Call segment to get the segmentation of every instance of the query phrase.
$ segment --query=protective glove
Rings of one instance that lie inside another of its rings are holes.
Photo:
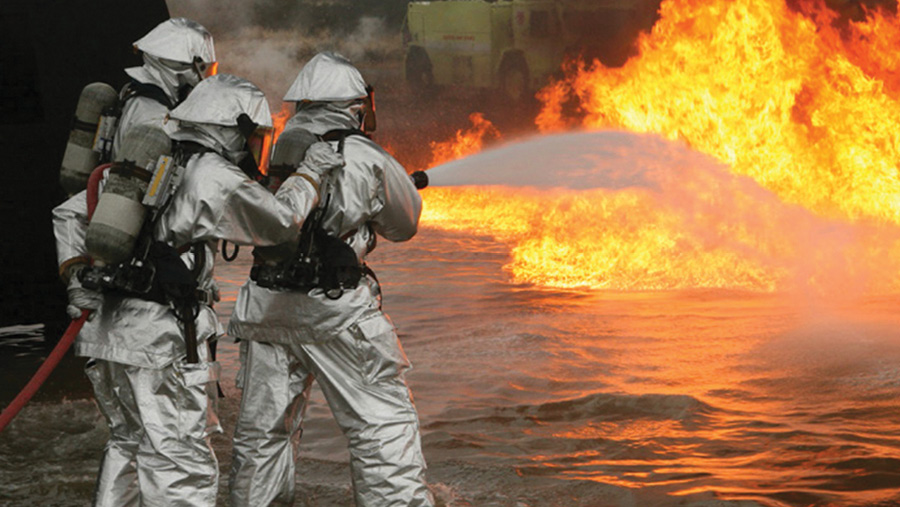
[[[309,147],[303,160],[298,167],[295,173],[309,177],[314,179],[317,185],[321,183],[322,179],[333,170],[344,166],[345,162],[343,156],[335,151],[328,142],[316,142]]]
[[[83,287],[78,275],[85,266],[81,265],[71,269],[67,288],[68,302],[66,312],[72,319],[76,319],[80,317],[83,310],[89,310],[93,311],[99,309],[102,302],[102,293],[92,290]]]

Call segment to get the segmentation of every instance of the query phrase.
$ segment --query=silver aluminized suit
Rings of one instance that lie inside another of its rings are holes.
[[[211,433],[221,431],[215,412],[215,383],[219,365],[209,360],[207,341],[221,331],[212,307],[202,304],[195,320],[200,363],[190,364],[183,359],[186,353],[182,327],[170,306],[140,299],[105,293],[102,304],[76,338],[75,354],[92,358],[85,369],[94,386],[97,402],[111,429],[98,479],[95,506],[214,506],[218,487],[218,465],[208,441]],[[200,288],[211,288],[216,240],[221,239],[244,245],[270,245],[296,239],[305,216],[318,203],[317,189],[307,177],[291,176],[275,196],[215,151],[194,155],[185,165],[183,180],[153,230],[154,239],[178,248],[186,245],[201,244],[206,260],[198,278]],[[87,222],[84,192],[55,207],[53,215],[60,264],[87,255],[84,243]],[[181,256],[188,267],[193,268],[193,255],[189,250]]]
[[[380,286],[372,276],[364,276],[357,289],[346,290],[338,300],[328,299],[319,288],[309,292],[269,290],[249,280],[240,290],[228,332],[241,340],[241,368],[237,381],[244,394],[234,436],[234,452],[230,482],[232,506],[292,505],[295,494],[295,467],[303,417],[313,380],[318,382],[349,444],[351,474],[357,506],[433,506],[433,498],[425,482],[425,462],[421,449],[418,417],[403,374],[410,366],[390,318],[380,309]],[[373,141],[358,135],[345,138],[343,151],[345,166],[330,173],[323,182],[322,203],[330,196],[322,227],[349,243],[363,261],[376,233],[391,241],[406,241],[416,233],[422,200],[403,167]],[[320,135],[335,129],[359,128],[358,104],[330,102],[305,103],[285,128],[302,128]]]
[[[143,37],[134,43],[134,48],[142,52],[143,66],[125,69],[126,74],[135,82],[156,87],[174,106],[183,97],[179,97],[180,86],[194,87],[202,78],[190,64],[196,59],[206,67],[211,66],[216,59],[212,37],[205,28],[195,22],[182,18],[175,18],[164,21]],[[135,126],[146,124],[161,126],[170,109],[164,104],[148,96],[136,95],[127,99],[123,106],[113,143],[113,160],[128,130]],[[128,86],[121,92],[128,93]]]

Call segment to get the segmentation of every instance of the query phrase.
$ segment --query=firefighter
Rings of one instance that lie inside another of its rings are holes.
[[[290,139],[297,128],[327,140],[344,158],[345,166],[331,173],[322,183],[320,205],[301,238],[310,233],[338,258],[348,251],[358,270],[344,264],[340,283],[328,272],[327,259],[317,258],[319,247],[301,248],[287,264],[296,268],[272,277],[262,277],[262,265],[253,266],[256,274],[240,289],[228,334],[240,339],[241,367],[237,380],[243,394],[236,427],[230,485],[232,506],[292,505],[295,494],[294,477],[302,420],[313,380],[317,381],[349,445],[351,474],[357,506],[433,506],[433,498],[425,482],[426,465],[421,448],[418,416],[403,374],[410,366],[389,317],[381,310],[381,290],[373,272],[364,265],[365,257],[375,246],[376,233],[389,241],[406,241],[416,234],[422,201],[404,168],[361,130],[374,124],[374,109],[369,90],[359,71],[342,55],[320,52],[303,67],[283,100],[297,103],[297,109],[275,147],[273,158],[283,149],[282,139]]]
[[[212,36],[202,25],[184,18],[175,18],[164,21],[133,44],[134,50],[143,57],[143,66],[124,69],[130,80],[118,93],[105,82],[91,83],[84,88],[78,103],[60,173],[60,184],[70,197],[85,189],[88,178],[96,165],[115,159],[124,138],[132,128],[142,125],[161,127],[169,110],[181,102],[199,81],[215,72],[216,62]]]
[[[143,60],[143,66],[124,69],[131,80],[120,93],[122,108],[113,143],[112,153],[114,157],[127,130],[138,124],[153,124],[161,126],[167,113],[185,99],[193,88],[203,79],[216,71],[216,59],[212,35],[200,24],[184,18],[173,18],[163,22],[134,43],[134,49],[140,52]]]
[[[77,307],[83,300],[94,313],[76,338],[75,354],[89,359],[85,370],[93,385],[96,400],[111,430],[97,482],[95,506],[154,505],[215,506],[218,486],[218,464],[209,442],[210,434],[220,431],[214,404],[218,365],[209,358],[209,343],[221,330],[211,304],[212,271],[216,242],[219,238],[239,244],[270,245],[296,239],[307,213],[318,203],[318,186],[323,174],[341,164],[340,157],[324,142],[310,148],[305,161],[274,195],[234,164],[248,146],[272,124],[264,94],[250,82],[230,75],[217,75],[201,81],[187,99],[171,112],[165,128],[177,145],[176,157],[184,162],[183,176],[156,220],[143,229],[155,250],[166,254],[144,260],[155,265],[154,286],[146,295],[120,292],[114,287],[90,298],[73,298],[70,302]],[[89,227],[83,200],[73,197],[54,209],[53,216],[61,273],[79,292],[91,292],[81,286],[80,271],[97,269],[86,265],[85,232]],[[192,310],[186,313],[168,299],[175,283],[197,288],[184,296],[192,299]],[[188,349],[189,336],[196,338],[196,349]],[[171,280],[186,273],[192,280]],[[134,142],[126,137],[123,152]],[[124,270],[135,264],[124,263],[119,268]]]

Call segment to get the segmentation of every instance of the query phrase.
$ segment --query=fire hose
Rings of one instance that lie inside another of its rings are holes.
[[[16,397],[0,414],[0,432],[2,432],[6,427],[36,393],[63,358],[91,313],[91,310],[82,310],[82,315],[72,321],[59,341],[31,379]],[[99,198],[99,185],[103,172],[112,164],[104,164],[95,168],[88,180],[87,191],[87,202],[88,220],[90,220]]]

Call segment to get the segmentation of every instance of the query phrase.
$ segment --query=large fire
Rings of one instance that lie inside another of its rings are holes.
[[[716,232],[714,241],[698,233],[690,212],[660,205],[659,196],[632,189],[525,193],[506,188],[429,189],[426,199],[425,222],[439,227],[479,231],[510,243],[512,260],[507,267],[516,281],[563,287],[586,286],[619,289],[663,289],[723,287],[771,291],[798,285],[822,286],[826,279],[843,283],[849,275],[870,274],[865,290],[896,290],[899,265],[895,226],[900,223],[900,128],[900,58],[895,54],[900,38],[900,25],[894,13],[879,10],[867,12],[864,21],[841,21],[821,2],[801,2],[790,9],[783,0],[664,0],[658,23],[638,40],[639,54],[620,68],[608,68],[599,63],[568,62],[566,77],[539,92],[544,107],[536,122],[542,131],[615,128],[640,133],[655,133],[709,155],[727,165],[734,174],[748,176],[780,198],[780,205],[729,202],[705,225]],[[817,232],[801,230],[815,221],[784,223],[796,204],[830,226],[813,225]],[[745,208],[774,206],[772,213],[757,209],[752,220],[733,220]],[[821,231],[830,228],[841,240],[821,240]]]

